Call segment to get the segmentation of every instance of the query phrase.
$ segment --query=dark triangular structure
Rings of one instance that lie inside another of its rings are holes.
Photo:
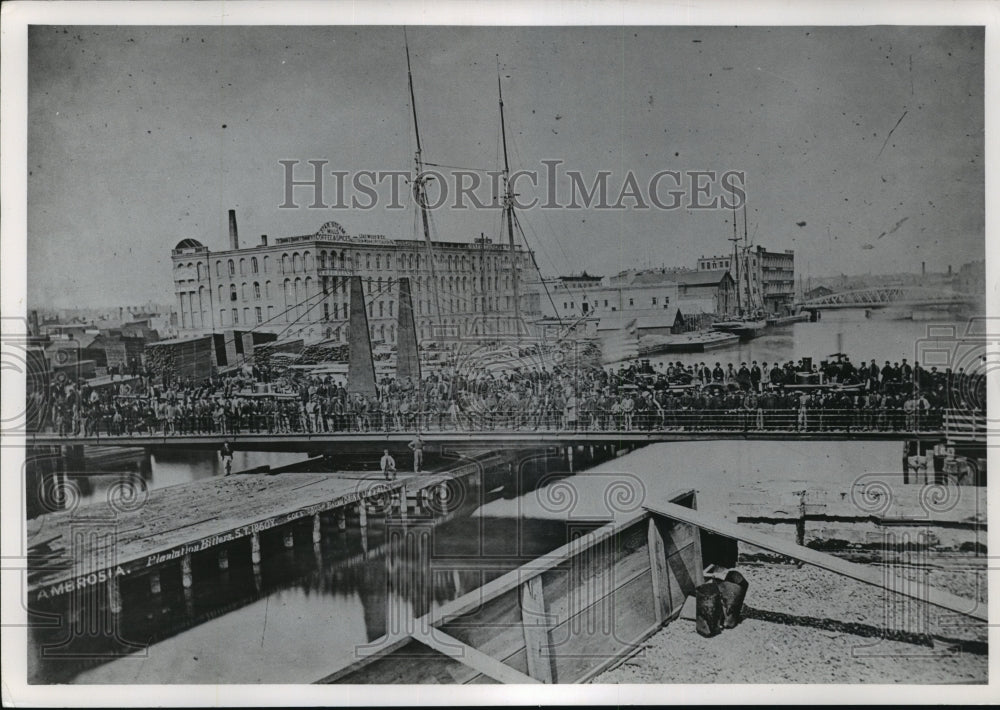
[[[415,324],[409,278],[400,278],[399,283],[399,300],[397,338],[397,381],[420,382],[420,366]]]
[[[376,396],[377,393],[371,344],[361,276],[352,276],[350,283],[349,356],[348,365],[347,390],[350,395],[356,393],[368,396]]]

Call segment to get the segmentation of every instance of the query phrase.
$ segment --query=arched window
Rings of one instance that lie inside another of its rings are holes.
[[[220,304],[225,301],[224,300],[224,287],[221,285],[219,285],[218,290],[218,296],[219,302]]]
[[[345,269],[347,255],[346,251],[340,253],[339,258],[339,265],[341,269]]]
[[[238,298],[238,295],[236,285],[232,284],[230,288],[230,300],[235,302]]]
[[[391,318],[393,315],[393,310],[394,306],[393,305],[394,301],[389,301],[388,305],[389,315]]]
[[[298,272],[302,270],[302,261],[300,256],[298,252],[294,252],[292,258],[292,268],[293,272]]]
[[[246,259],[242,257],[239,261],[239,265],[240,275],[246,275]]]
[[[271,287],[271,281],[266,281],[265,283],[265,287],[264,292],[265,298],[269,299],[271,295],[270,293]]]
[[[382,279],[380,276],[377,280],[377,287],[376,291],[377,293],[381,293],[383,284]]]
[[[197,280],[200,281],[203,279],[202,268],[202,263],[198,262],[196,265],[197,276]]]
[[[264,273],[268,273],[269,269],[269,257],[264,255],[263,260],[263,271]]]
[[[222,262],[221,260],[217,260],[216,265],[216,269],[217,277],[222,277]]]
[[[284,303],[285,309],[284,313],[286,322],[290,321],[290,313],[294,299],[293,285],[290,279],[286,278],[284,281],[284,285],[283,289],[284,293]]]
[[[325,250],[321,250],[318,257],[318,267],[321,269],[327,269],[327,253]]]
[[[373,285],[373,281],[370,275],[367,279],[367,291],[369,295],[372,294]]]
[[[384,342],[385,340],[385,325],[380,325],[379,330],[380,340]]]
[[[419,270],[421,267],[421,258],[419,254],[417,254],[416,257],[416,268]]]
[[[286,274],[291,272],[291,264],[289,255],[286,253],[282,255],[281,268],[281,272]]]
[[[378,304],[379,316],[381,318],[385,317],[384,310],[384,303],[380,301]]]
[[[380,270],[381,268],[381,259],[380,255],[376,254],[376,270]]]
[[[248,284],[244,281],[241,286],[241,296],[244,301],[248,300]]]
[[[255,256],[251,258],[251,270],[254,274],[258,273],[258,261],[256,257]]]
[[[233,259],[229,259],[228,262],[228,267],[230,277],[235,275],[235,263]]]
[[[254,282],[253,285],[254,296],[255,300],[260,300],[261,296],[261,291],[260,286],[258,282]]]
[[[306,271],[312,271],[314,267],[314,263],[312,254],[308,250],[304,254],[304,267]]]

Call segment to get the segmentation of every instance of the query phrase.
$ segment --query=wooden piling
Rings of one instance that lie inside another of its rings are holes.
[[[320,514],[314,514],[312,522],[313,522],[312,531],[312,539],[313,543],[319,543],[322,539]]]
[[[116,577],[112,576],[108,581],[107,586],[109,602],[109,608],[112,614],[116,615],[121,613],[122,609],[122,598],[120,586]]]

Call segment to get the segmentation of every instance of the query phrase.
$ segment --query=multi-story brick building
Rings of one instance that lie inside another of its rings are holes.
[[[769,251],[759,245],[747,253],[747,264],[749,268],[753,293],[762,299],[764,308],[769,313],[783,313],[785,307],[794,303],[794,250],[787,250],[783,252]],[[736,280],[736,265],[732,255],[700,257],[697,263],[698,271],[709,271],[722,268],[728,270]],[[741,271],[738,282],[741,298],[745,303],[747,298],[746,275]]]
[[[421,240],[391,239],[382,235],[348,234],[340,224],[328,221],[314,234],[279,238],[270,244],[265,234],[255,246],[240,248],[232,211],[230,215],[230,249],[214,251],[194,239],[182,239],[170,253],[180,329],[185,336],[237,328],[258,330],[314,341],[325,339],[348,341],[349,276],[362,276],[372,343],[395,344],[398,313],[398,284],[401,277],[409,277],[419,340],[436,339],[438,324],[450,335],[514,333],[515,306],[511,248],[482,237],[471,242],[433,242],[434,274],[438,282],[435,298],[427,244]],[[518,246],[514,254],[521,284],[539,280],[530,252]],[[538,293],[521,287],[521,314],[538,313]]]

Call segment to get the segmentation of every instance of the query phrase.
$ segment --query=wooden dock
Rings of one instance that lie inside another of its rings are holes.
[[[221,568],[228,566],[228,552],[236,545],[245,548],[254,564],[261,562],[261,533],[282,535],[284,547],[294,547],[296,527],[302,533],[312,519],[312,542],[319,542],[323,526],[334,524],[344,530],[348,512],[364,528],[369,514],[413,515],[421,500],[443,495],[442,483],[476,475],[482,466],[474,460],[437,472],[416,474],[400,472],[396,481],[386,481],[379,471],[320,473],[287,473],[280,475],[235,475],[144,492],[123,489],[104,502],[39,516],[27,522],[29,603],[53,599],[89,588],[106,587],[111,611],[120,611],[119,579],[149,574],[152,592],[159,591],[159,567],[179,561],[184,588],[192,585],[192,555],[216,554]]]

